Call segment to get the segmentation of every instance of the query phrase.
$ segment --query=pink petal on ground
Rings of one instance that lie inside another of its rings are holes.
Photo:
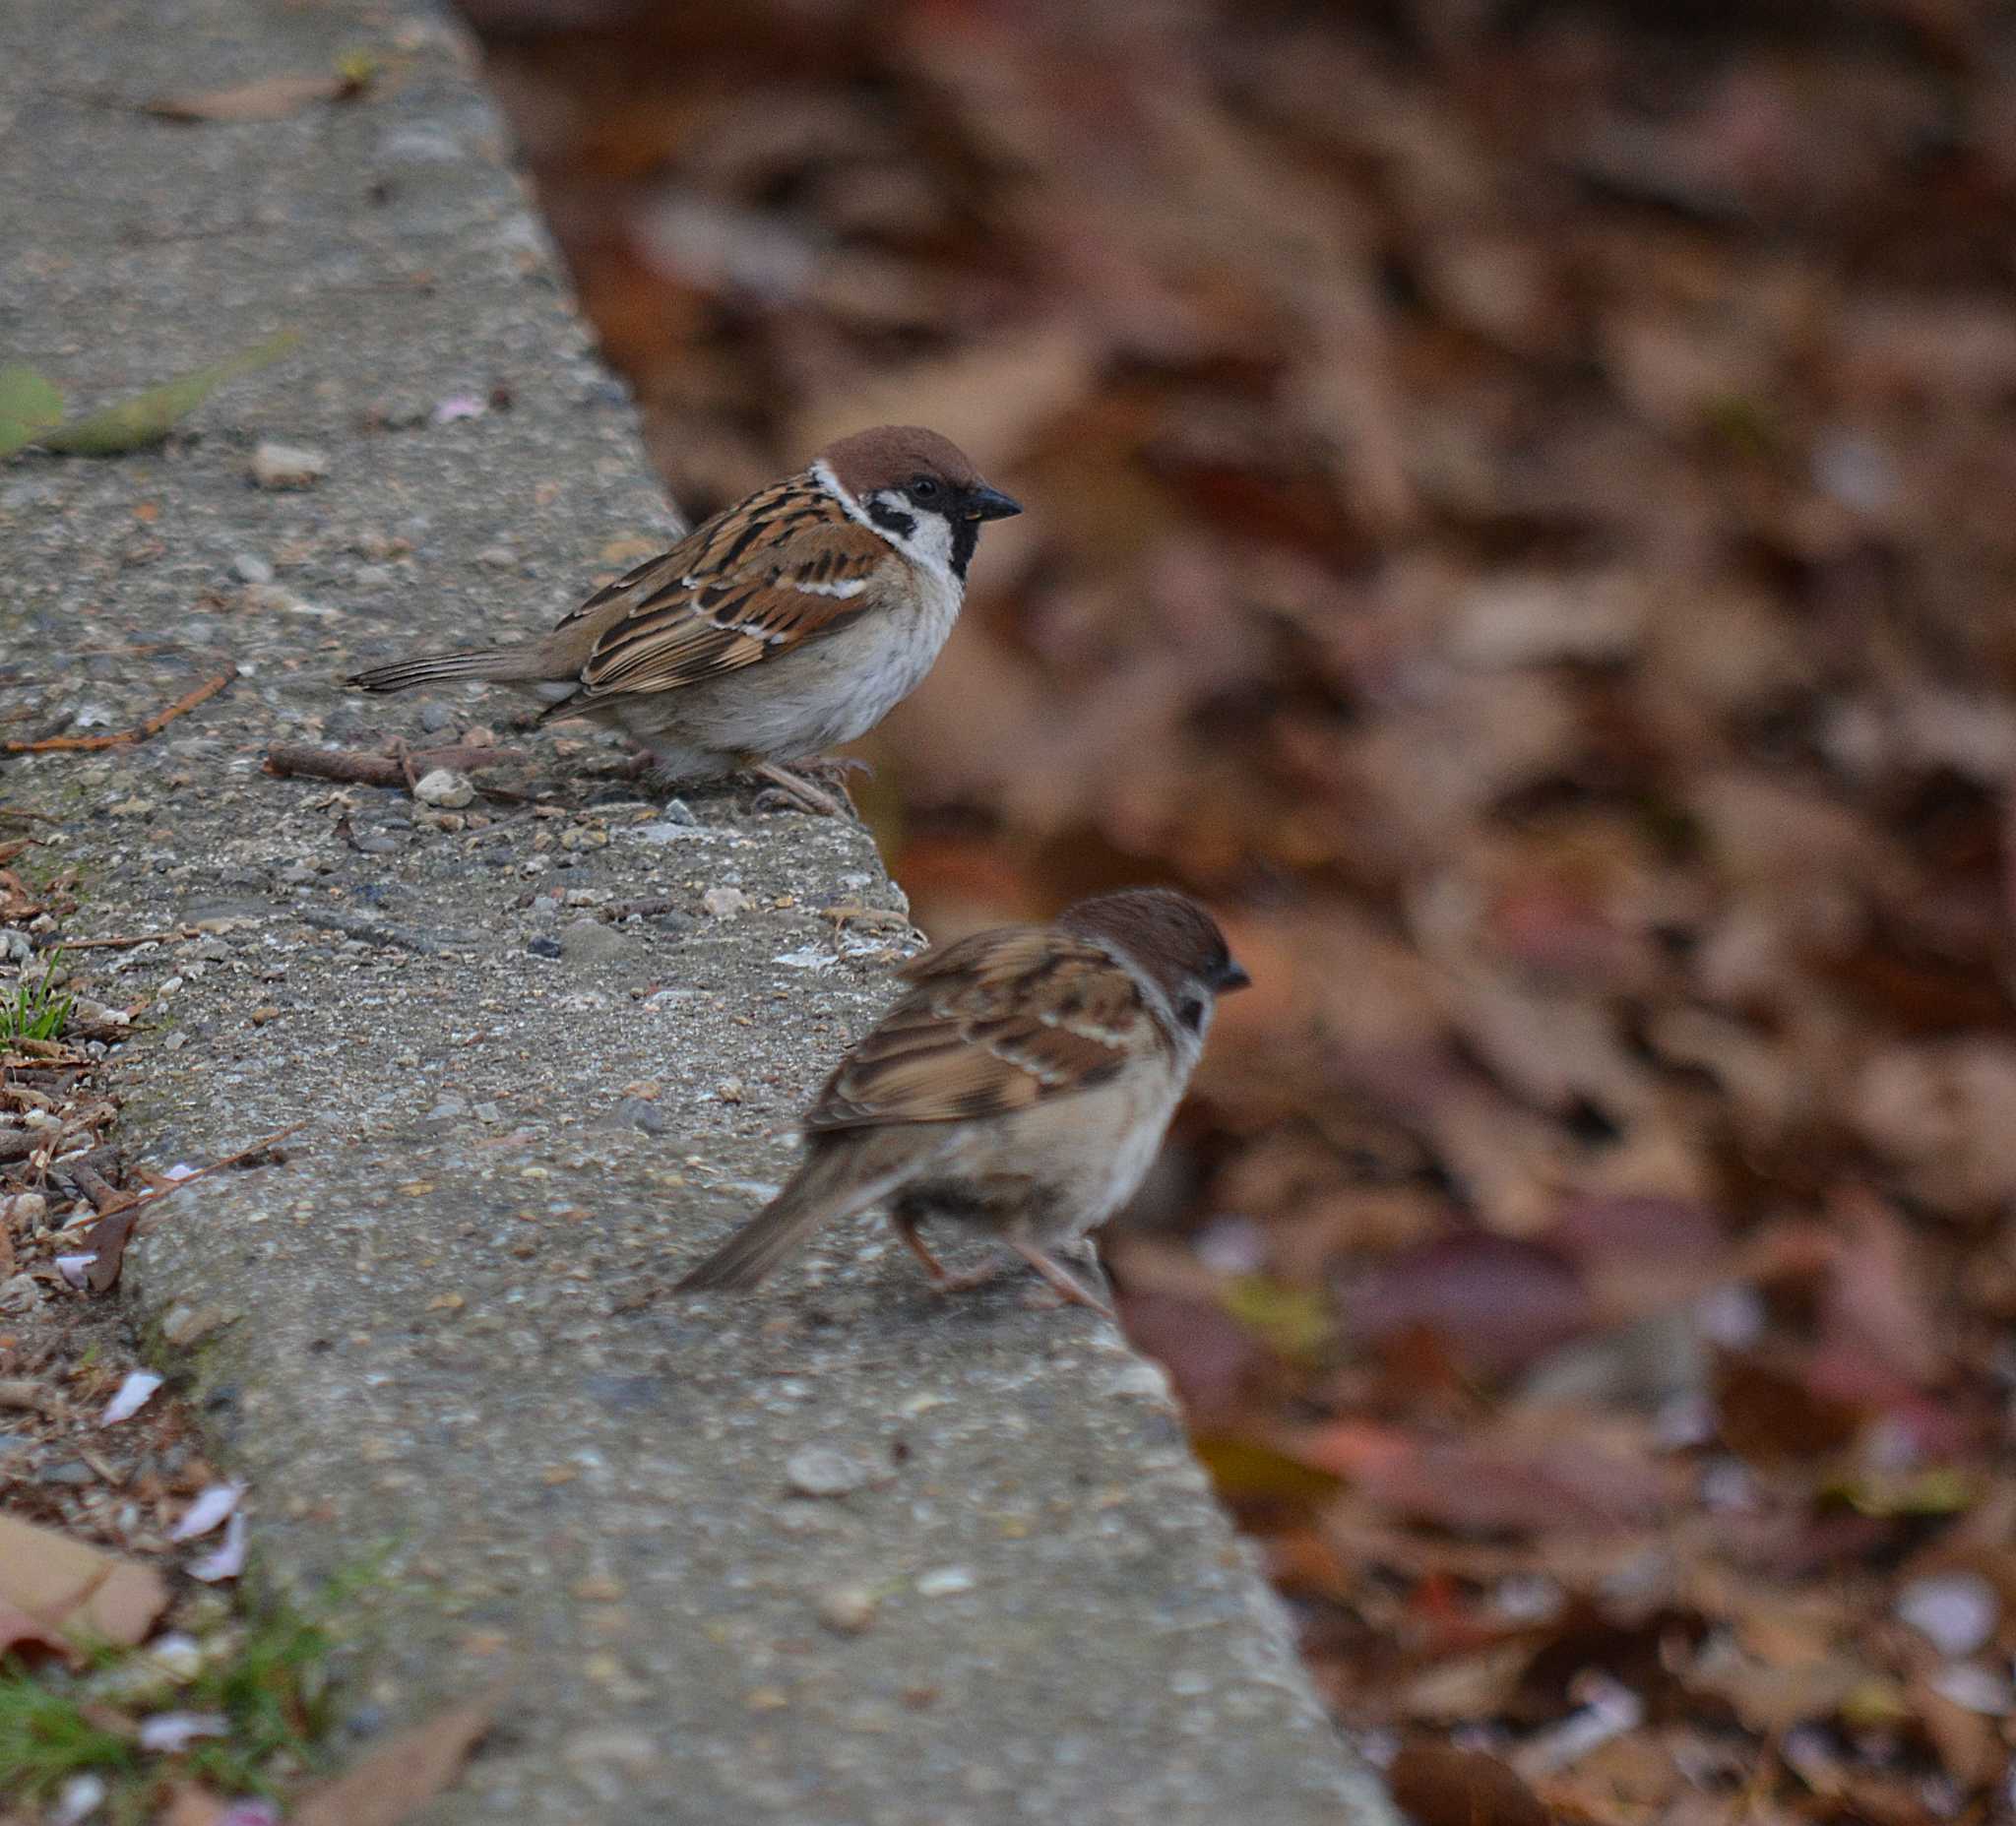
[[[228,1735],[230,1722],[221,1715],[186,1713],[161,1713],[144,1719],[139,1726],[138,1744],[144,1750],[178,1754],[196,1737]]]
[[[170,1532],[170,1541],[178,1543],[199,1538],[220,1525],[232,1514],[245,1489],[243,1483],[214,1483],[201,1490]]]
[[[58,1255],[55,1259],[55,1264],[67,1285],[81,1291],[88,1284],[87,1270],[98,1259],[94,1252]]]
[[[151,1372],[136,1370],[128,1374],[101,1416],[100,1424],[111,1425],[126,1420],[136,1414],[162,1385],[163,1377]]]
[[[193,1562],[187,1568],[190,1575],[202,1582],[213,1583],[238,1577],[243,1570],[246,1553],[246,1525],[243,1511],[233,1511],[229,1518],[223,1542],[216,1550]]]

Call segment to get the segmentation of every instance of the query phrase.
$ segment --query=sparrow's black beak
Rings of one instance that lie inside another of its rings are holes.
[[[1217,991],[1222,994],[1251,986],[1251,979],[1247,972],[1234,960],[1228,959],[1219,972],[1216,985]]]
[[[965,497],[965,517],[971,520],[989,521],[1015,516],[1023,511],[1021,504],[1005,494],[988,486],[980,485],[968,492]]]

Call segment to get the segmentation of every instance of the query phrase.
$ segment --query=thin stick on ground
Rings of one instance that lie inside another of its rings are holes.
[[[113,1202],[99,1209],[100,1220],[147,1207],[199,1180],[226,1167],[240,1164],[274,1147],[307,1125],[303,1120],[275,1132],[231,1154],[213,1161],[164,1186],[155,1186],[139,1193],[113,1192]]]
[[[153,942],[174,942],[192,939],[201,935],[192,927],[182,927],[160,932],[88,938],[79,938],[58,934],[36,935],[32,940],[37,950],[82,951],[86,950],[130,948]]]
[[[453,746],[399,755],[285,744],[270,748],[264,765],[267,772],[281,778],[299,777],[410,789],[408,764],[420,775],[442,768],[462,772],[525,760],[525,751],[509,748]]]
[[[9,740],[0,745],[9,753],[99,751],[138,743],[151,738],[170,723],[218,695],[237,676],[235,666],[203,681],[169,706],[158,712],[133,728],[104,735],[54,736],[32,740]]]

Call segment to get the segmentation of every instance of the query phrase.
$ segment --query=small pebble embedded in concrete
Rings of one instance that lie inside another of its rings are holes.
[[[569,962],[596,964],[615,961],[629,954],[633,941],[616,928],[589,916],[572,921],[561,930],[558,941],[563,955]]]
[[[319,450],[267,441],[256,446],[251,461],[251,475],[259,487],[271,490],[302,489],[312,486],[330,472],[330,459]]]
[[[862,1633],[872,1623],[877,1606],[875,1595],[867,1587],[856,1584],[842,1584],[828,1589],[820,1594],[815,1606],[816,1614],[823,1625],[839,1634],[850,1635]]]
[[[862,1486],[867,1480],[867,1469],[848,1454],[831,1446],[813,1445],[801,1448],[790,1456],[786,1465],[786,1478],[795,1493],[813,1497],[833,1497],[847,1494]]]
[[[452,769],[437,768],[422,776],[413,787],[413,794],[421,803],[443,808],[459,808],[469,805],[474,797],[474,787],[468,777]]]
[[[935,1569],[920,1576],[914,1581],[914,1589],[920,1597],[933,1598],[962,1594],[973,1590],[976,1582],[973,1574],[964,1567],[952,1566]]]
[[[1143,1360],[1126,1366],[1115,1374],[1108,1385],[1114,1395],[1126,1399],[1149,1400],[1165,1400],[1169,1398],[1169,1386],[1165,1372],[1156,1364]]]

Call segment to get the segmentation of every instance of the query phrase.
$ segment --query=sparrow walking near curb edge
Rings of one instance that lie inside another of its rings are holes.
[[[680,1291],[750,1290],[820,1226],[886,1201],[895,1228],[940,1291],[977,1284],[1002,1266],[1001,1258],[967,1276],[950,1275],[917,1232],[928,1219],[949,1219],[981,1230],[1034,1268],[1068,1301],[1111,1313],[1051,1256],[1102,1224],[1140,1185],[1201,1053],[1218,995],[1249,983],[1209,913],[1185,895],[1160,888],[1109,894],[1074,904],[1052,925],[1008,927],[976,934],[913,960],[901,973],[912,986],[833,1072],[806,1117],[806,1159],[778,1197],[677,1285]]]
[[[755,770],[815,810],[839,812],[836,800],[780,764],[814,756],[867,732],[922,680],[956,621],[981,522],[1019,514],[1019,503],[984,483],[970,461],[946,438],[921,427],[881,426],[830,444],[804,472],[762,489],[710,519],[674,546],[598,592],[539,639],[524,644],[419,657],[358,672],[346,682],[376,693],[464,678],[515,685],[544,701],[540,722],[581,715],[620,727],[649,750],[668,779],[683,783]]]

